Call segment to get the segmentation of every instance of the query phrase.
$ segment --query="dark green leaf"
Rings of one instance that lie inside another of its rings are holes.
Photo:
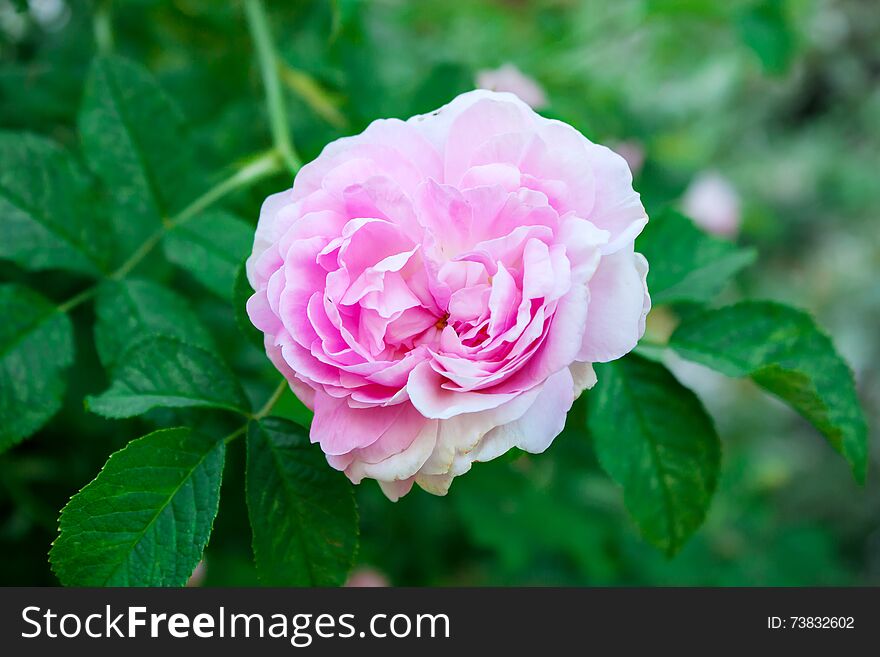
[[[0,240],[0,258],[10,259],[27,270],[62,269],[89,274],[99,274],[106,268],[108,247],[107,224],[89,201],[88,183],[73,158],[62,148],[49,140],[30,134],[1,132],[0,137],[0,226],[3,236]]]
[[[101,362],[108,368],[112,367],[130,345],[148,336],[157,335],[174,337],[191,344],[208,349],[212,348],[212,341],[207,331],[182,297],[169,290],[149,281],[128,279],[120,281],[108,281],[102,284],[96,302],[95,342]]]
[[[736,273],[753,262],[755,258],[754,250],[740,248],[729,242],[708,236],[697,229],[689,219],[675,211],[667,210],[652,218],[637,241],[637,248],[649,261],[648,285],[654,305],[681,302],[706,302],[711,300]]]
[[[36,431],[57,412],[61,405],[66,385],[62,376],[63,370],[72,364],[74,357],[73,331],[68,317],[57,310],[56,306],[40,295],[26,288],[11,284],[2,284],[0,288],[0,306],[4,314],[4,321],[0,323],[0,452]]]
[[[669,345],[682,356],[713,368],[729,376],[749,376],[762,387],[781,398],[817,427],[829,441],[849,462],[857,481],[864,482],[867,466],[867,428],[850,369],[835,349],[831,341],[806,313],[780,304],[768,302],[745,302],[686,318],[673,334]]]
[[[188,271],[193,277],[211,291],[226,300],[230,297],[238,267],[243,259],[249,254],[253,243],[254,227],[226,211],[216,210],[206,212],[173,229],[164,239],[164,251],[169,260]]]
[[[703,522],[717,483],[720,460],[720,443],[710,418],[693,392],[681,385],[663,365],[631,354],[617,361],[596,365],[598,383],[590,398],[589,424],[600,463],[613,480],[623,487],[625,504],[646,539],[669,554],[674,554]]]
[[[110,388],[100,395],[87,397],[87,405],[90,410],[106,417],[119,418],[136,416],[158,407],[209,407],[244,413],[248,412],[249,404],[236,378],[223,361],[209,351],[167,336],[154,336],[133,344],[118,361]]]
[[[353,562],[358,540],[358,519],[351,485],[343,474],[331,469],[318,446],[310,444],[306,430],[291,422],[277,418],[269,418],[256,423],[251,423],[248,434],[247,497],[253,535],[253,545],[257,568],[263,579],[276,585],[291,586],[329,586],[342,584]]]
[[[457,479],[449,499],[475,542],[493,552],[509,572],[523,571],[538,558],[548,553],[557,559],[561,556],[573,562],[588,580],[595,583],[607,578],[613,567],[608,554],[609,528],[608,518],[582,503],[560,486],[548,484],[542,477],[527,476],[500,458],[480,465],[470,475]],[[579,463],[583,475],[583,463]]]
[[[233,297],[234,309],[236,321],[241,330],[258,348],[263,349],[263,335],[252,323],[247,313],[246,307],[247,301],[254,292],[248,281],[245,266],[243,262],[238,268],[234,284]]]
[[[116,56],[101,57],[95,59],[86,85],[79,123],[83,151],[90,165],[103,181],[120,208],[116,214],[121,243],[127,249],[135,248],[149,235],[187,205],[197,194],[193,183],[195,168],[191,148],[183,127],[182,116],[149,73],[139,65]]]
[[[72,498],[61,514],[59,527],[60,533],[49,554],[53,568],[62,584],[72,586],[182,586],[193,572],[207,543],[218,508],[225,450],[224,442],[194,432],[187,428],[174,428],[155,432],[134,441],[113,455],[96,478]]]

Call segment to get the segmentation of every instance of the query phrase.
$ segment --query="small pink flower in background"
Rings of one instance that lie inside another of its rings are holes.
[[[334,141],[298,173],[292,189],[270,196],[263,205],[247,272],[255,293],[247,302],[250,319],[265,335],[266,352],[300,399],[315,412],[310,438],[321,446],[329,462],[356,483],[373,477],[392,501],[407,493],[415,483],[434,494],[445,494],[454,478],[468,471],[474,462],[491,460],[516,447],[536,454],[545,450],[562,430],[573,400],[596,381],[591,363],[617,359],[632,350],[643,333],[650,302],[646,286],[647,262],[634,251],[634,241],[648,220],[625,161],[607,148],[592,143],[568,124],[543,118],[512,94],[473,90],[426,116],[374,121],[362,134]]]
[[[358,567],[350,575],[344,586],[350,588],[378,588],[391,586],[388,579],[383,573],[373,568],[367,567]]]
[[[544,89],[532,78],[524,74],[514,65],[508,63],[497,69],[490,69],[482,70],[477,73],[476,84],[477,88],[493,91],[513,93],[524,102],[534,109],[542,109],[548,105],[548,100]]]
[[[727,179],[718,173],[712,171],[701,174],[693,180],[685,193],[682,203],[683,210],[696,224],[709,233],[724,237],[734,237],[738,234],[741,222],[741,211],[740,198],[737,192]]]
[[[611,146],[612,150],[619,154],[627,163],[631,171],[633,176],[637,176],[641,170],[646,157],[644,147],[640,142],[633,140],[627,140],[614,143]]]
[[[190,577],[186,583],[185,587],[200,587],[204,582],[206,575],[206,565],[204,559],[200,560]]]

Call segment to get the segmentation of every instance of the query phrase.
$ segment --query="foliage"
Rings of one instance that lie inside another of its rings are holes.
[[[866,40],[810,42],[811,27],[826,3],[744,0],[728,3],[633,0],[620,3],[482,2],[460,3],[275,2],[97,3],[69,0],[55,22],[26,13],[0,53],[0,304],[7,318],[0,330],[0,540],[2,582],[53,583],[45,555],[51,540],[51,571],[63,585],[183,585],[202,558],[212,584],[339,585],[356,562],[377,565],[398,584],[499,583],[846,584],[873,566],[862,557],[877,526],[868,501],[874,488],[856,490],[803,426],[756,394],[757,386],[775,395],[817,428],[862,483],[870,464],[868,434],[852,371],[840,354],[862,335],[850,329],[838,349],[808,313],[774,301],[742,301],[743,296],[781,298],[819,310],[834,329],[878,319],[876,292],[859,278],[849,298],[797,278],[815,264],[824,237],[877,229],[856,219],[880,208],[860,133],[876,128],[880,107],[857,83],[838,80],[826,57],[857,76],[879,60],[879,27],[846,2],[843,16]],[[597,141],[642,140],[649,158],[636,180],[652,219],[636,246],[648,257],[654,307],[640,352],[597,367],[599,383],[577,401],[563,434],[546,454],[479,464],[441,500],[416,491],[392,506],[369,484],[355,490],[307,440],[308,411],[284,388],[243,311],[250,290],[243,270],[261,198],[289,185],[296,170],[332,139],[361,130],[371,119],[427,111],[470,87],[477,69],[515,61],[546,84],[552,103],[546,114],[568,121]],[[726,168],[749,191],[743,246],[706,235],[673,208],[690,176],[708,163]],[[701,373],[692,392],[680,357],[758,385],[728,384],[720,398]],[[743,125],[766,131],[743,140]],[[850,319],[849,307],[867,308],[859,319]]]

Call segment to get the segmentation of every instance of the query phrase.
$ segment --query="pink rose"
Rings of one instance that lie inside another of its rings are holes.
[[[362,566],[355,569],[350,575],[344,586],[350,588],[378,588],[390,586],[388,578],[383,573],[376,569]]]
[[[640,142],[633,140],[619,141],[610,147],[626,161],[633,175],[636,176],[640,173],[645,161],[645,151],[643,146]]]
[[[515,447],[534,453],[543,452],[560,432],[575,397],[596,382],[591,363],[617,359],[632,349],[642,334],[650,302],[646,287],[647,264],[632,244],[648,220],[624,160],[603,146],[593,144],[566,123],[542,118],[512,94],[475,91],[461,95],[438,111],[404,120],[376,120],[362,134],[334,141],[297,175],[293,188],[265,200],[246,272],[255,291],[247,305],[252,322],[265,333],[266,352],[300,399],[314,411],[311,440],[320,444],[330,464],[355,482],[374,477],[391,500],[407,493],[415,482],[430,493],[445,494],[453,478],[469,470],[473,462],[490,460]]]
[[[514,64],[506,64],[497,69],[482,70],[477,73],[476,86],[481,89],[513,93],[534,109],[541,109],[548,105],[546,93],[537,81],[521,72]]]
[[[685,193],[682,203],[684,212],[700,227],[709,233],[724,237],[735,237],[739,231],[741,220],[741,209],[739,194],[726,178],[716,172],[710,171],[700,175],[692,181]]]

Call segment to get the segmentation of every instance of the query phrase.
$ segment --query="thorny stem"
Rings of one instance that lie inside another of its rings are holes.
[[[265,8],[260,0],[245,0],[244,5],[245,14],[254,44],[264,87],[272,137],[275,147],[292,173],[294,174],[301,168],[301,161],[294,147],[287,123],[283,97],[278,70],[278,60],[272,40]]]

